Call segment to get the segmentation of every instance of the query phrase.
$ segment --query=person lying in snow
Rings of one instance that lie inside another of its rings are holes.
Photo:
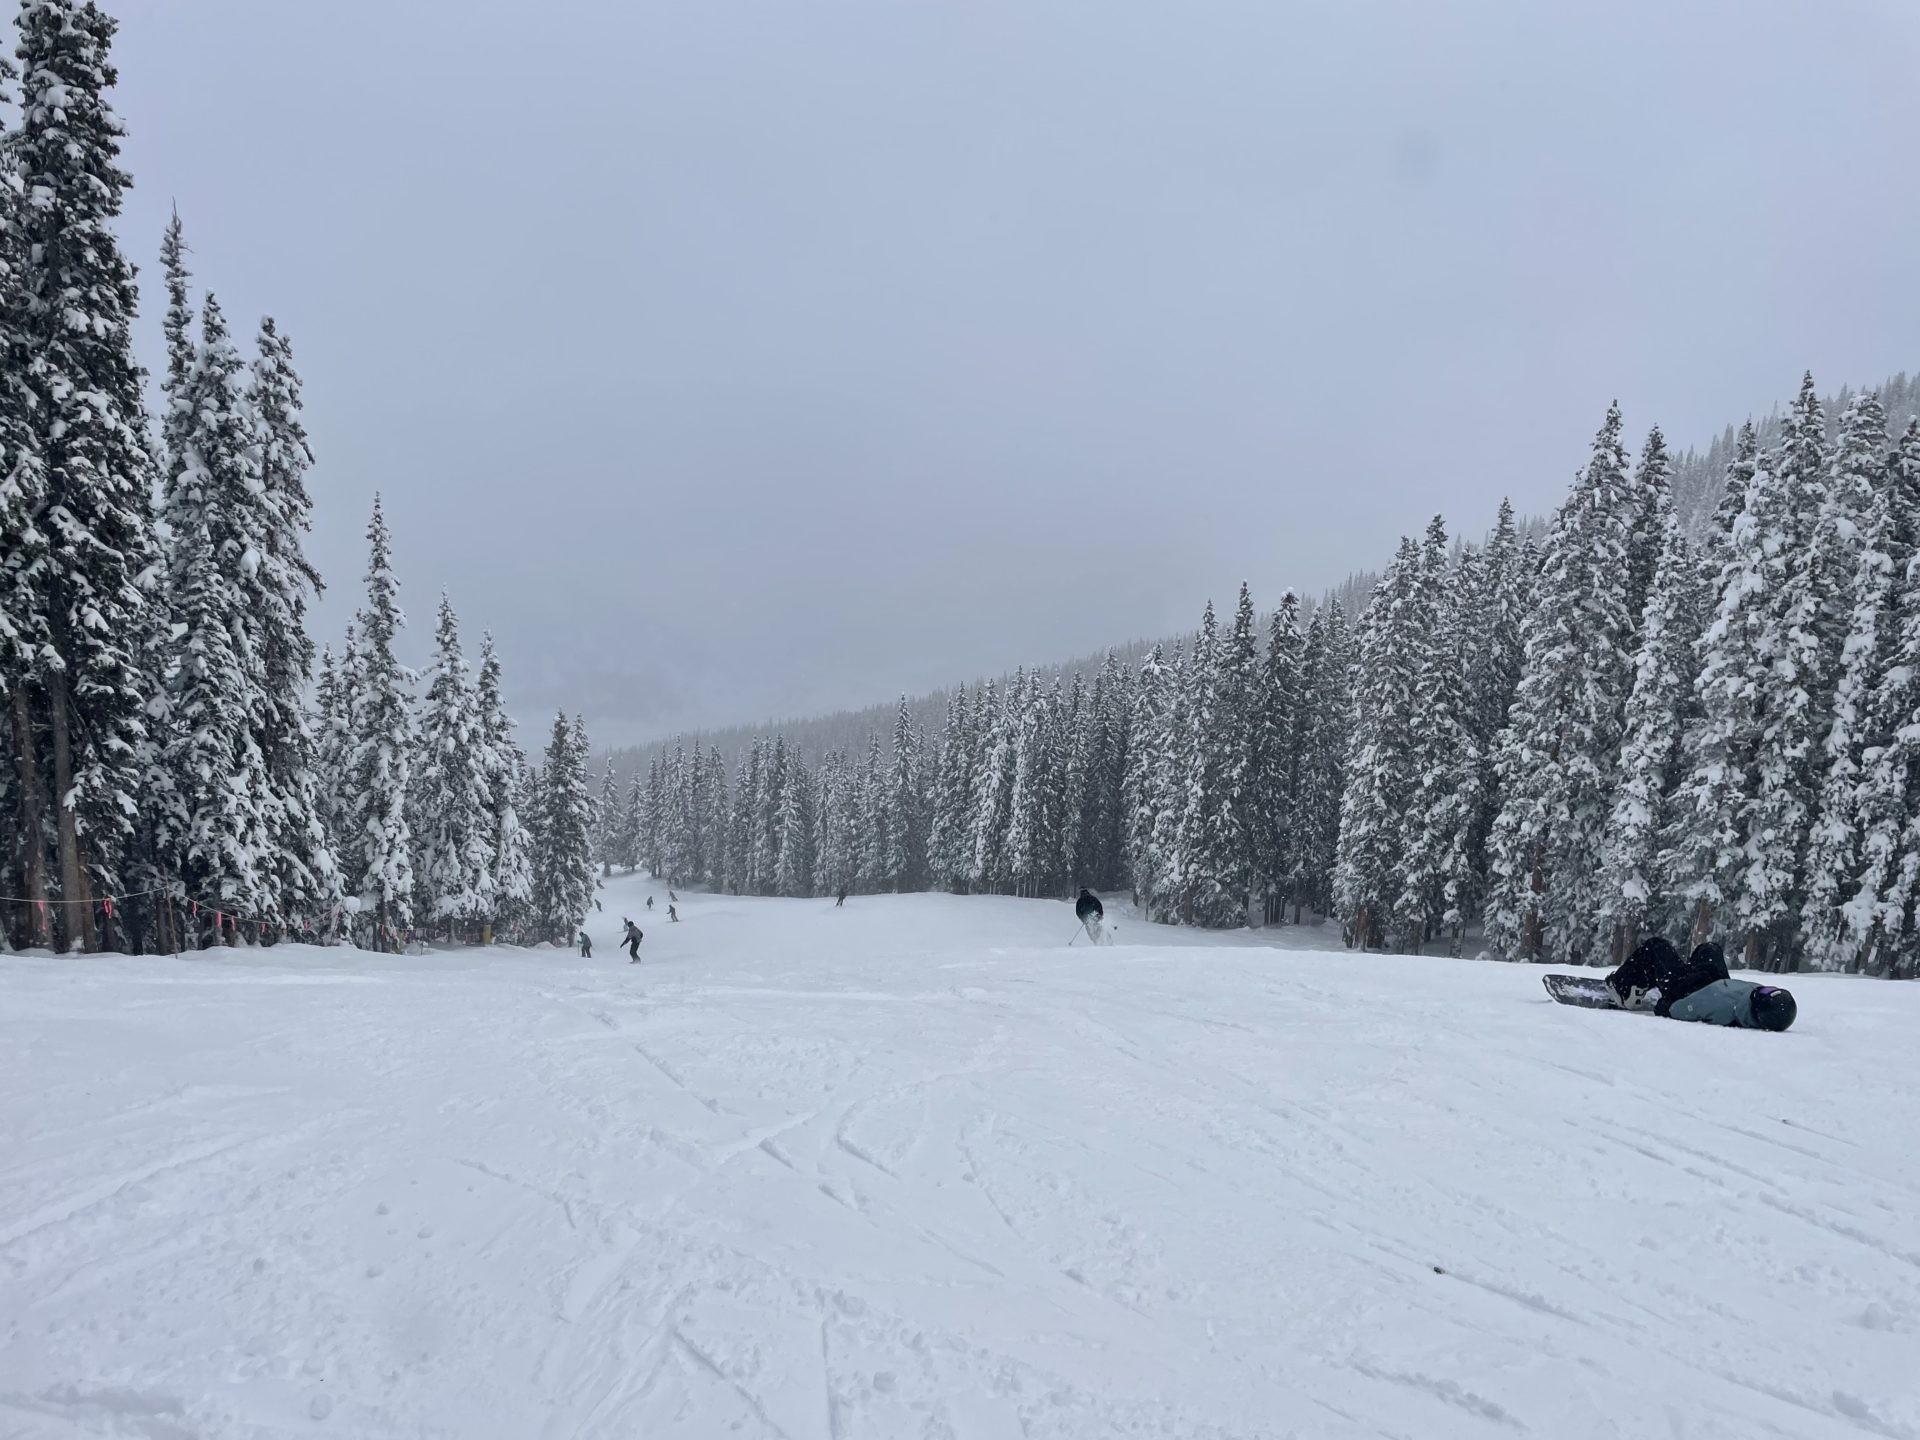
[[[1657,936],[1643,942],[1621,966],[1605,978],[1623,1009],[1649,1009],[1666,1018],[1782,1032],[1792,1024],[1798,1011],[1793,996],[1783,988],[1730,978],[1720,947],[1710,942],[1698,945],[1684,961],[1669,941]]]

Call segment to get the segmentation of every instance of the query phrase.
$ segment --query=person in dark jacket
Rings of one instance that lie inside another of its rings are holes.
[[[581,958],[591,958],[592,948],[591,938],[583,928],[579,933],[578,940]]]
[[[1623,1009],[1650,1009],[1666,1018],[1782,1032],[1793,1023],[1798,1009],[1791,994],[1783,988],[1730,978],[1720,946],[1709,942],[1701,943],[1684,960],[1665,938],[1656,936],[1642,943],[1623,964],[1606,979]]]
[[[631,920],[623,918],[625,929],[623,941],[628,947],[630,956],[630,963],[638,963],[640,958],[638,952],[644,934]]]
[[[1091,919],[1098,921],[1103,918],[1103,908],[1099,899],[1088,889],[1083,887],[1080,891],[1076,904],[1076,915],[1084,925]]]

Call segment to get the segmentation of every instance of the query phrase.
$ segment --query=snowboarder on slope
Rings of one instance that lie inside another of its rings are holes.
[[[639,946],[643,938],[643,933],[632,921],[623,917],[623,923],[626,930],[622,941],[628,946],[630,957],[630,963],[638,963],[640,958],[638,952]]]
[[[1655,936],[1642,943],[1621,966],[1605,978],[1622,1008],[1650,1010],[1666,1018],[1782,1032],[1792,1024],[1798,1011],[1793,996],[1783,988],[1730,978],[1720,946],[1709,942],[1700,944],[1685,961],[1664,937]]]
[[[654,907],[654,899],[651,895],[647,897],[646,904],[646,908],[648,911],[652,911]]]
[[[668,915],[671,922],[678,923],[677,909],[674,905],[670,904],[668,908]]]
[[[836,908],[843,907],[847,896],[846,887],[842,886],[838,888],[836,896]]]
[[[591,958],[592,941],[586,930],[582,929],[579,933],[578,940],[581,958]]]

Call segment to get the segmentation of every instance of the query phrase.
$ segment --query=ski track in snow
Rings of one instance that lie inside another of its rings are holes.
[[[1919,1439],[1920,1120],[1906,1092],[1920,987],[1802,976],[1800,1025],[1780,1037],[1552,1006],[1530,968],[1341,953],[1315,928],[1216,937],[1150,926],[1118,907],[1119,944],[1068,949],[1072,912],[1056,902],[922,896],[803,903],[690,895],[630,968],[612,933],[648,886],[615,878],[590,929],[612,960],[506,949],[403,958],[298,947],[177,959],[0,959],[0,1437],[782,1437],[786,1440],[1383,1437]]]

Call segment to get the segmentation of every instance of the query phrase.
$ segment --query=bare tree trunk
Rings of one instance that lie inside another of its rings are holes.
[[[27,946],[51,948],[44,832],[44,813],[42,807],[46,794],[31,726],[24,684],[12,690],[10,711],[20,795],[16,817],[19,870],[24,906],[24,925],[17,933],[25,935]]]
[[[1744,968],[1752,970],[1761,968],[1761,937],[1758,929],[1749,929],[1744,949]]]
[[[1697,902],[1695,916],[1689,943],[1689,951],[1706,941],[1710,935],[1713,911],[1711,902],[1702,896]]]
[[[81,856],[76,813],[72,805],[73,774],[69,698],[64,674],[55,669],[47,679],[54,757],[54,780],[58,861],[60,865],[63,919],[62,953],[72,951],[76,939],[83,951],[91,952],[97,948],[88,878]]]
[[[1541,867],[1540,847],[1536,846],[1531,858],[1530,893],[1533,898],[1528,908],[1522,931],[1522,957],[1529,962],[1538,963],[1543,946],[1542,928],[1540,921],[1538,898],[1544,891],[1544,879]]]
[[[1616,922],[1611,949],[1611,966],[1617,969],[1633,951],[1637,938],[1637,922],[1629,919]]]

